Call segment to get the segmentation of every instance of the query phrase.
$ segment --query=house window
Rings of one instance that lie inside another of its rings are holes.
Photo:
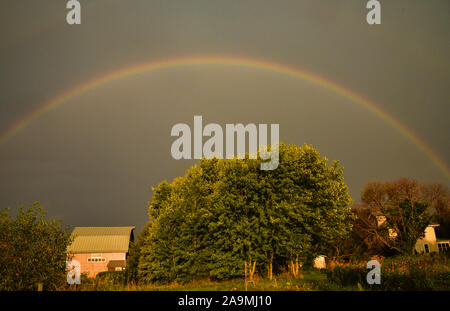
[[[91,257],[87,258],[87,262],[105,262],[106,260],[103,256],[102,258],[102,254],[91,254]]]
[[[438,246],[439,252],[444,252],[449,250],[450,248],[449,243],[438,243]]]
[[[425,253],[429,253],[430,252],[428,244],[424,244]]]

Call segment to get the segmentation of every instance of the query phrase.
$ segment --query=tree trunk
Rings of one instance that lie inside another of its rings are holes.
[[[249,277],[250,281],[253,281],[253,278],[255,270],[256,265],[256,261],[253,262],[253,267],[251,267],[251,263],[250,261],[249,270],[250,270],[249,273]]]
[[[273,278],[273,253],[272,253],[270,258],[269,269],[269,280],[272,280]]]
[[[268,265],[270,266],[269,270],[270,268],[269,273],[269,280],[272,280],[273,278],[273,266],[272,262]]]
[[[295,266],[294,262],[292,259],[290,262],[290,266],[291,274],[294,276],[292,277],[297,277]]]
[[[244,275],[245,279],[244,279],[245,281],[245,291],[247,291],[247,261],[244,261],[245,277]]]
[[[265,254],[268,263],[267,264],[267,276],[271,281],[273,278],[273,252],[270,256],[270,259],[267,253],[266,251]]]
[[[298,275],[299,271],[299,256],[300,255],[296,254],[296,258],[295,262],[291,259],[290,263],[290,267],[291,273],[295,279]]]

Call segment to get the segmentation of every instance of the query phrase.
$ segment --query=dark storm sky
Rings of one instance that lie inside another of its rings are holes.
[[[130,66],[162,59],[203,55],[254,58],[306,70],[362,95],[399,120],[419,136],[448,164],[450,157],[449,139],[450,85],[450,2],[446,0],[416,1],[410,0],[382,1],[382,24],[375,26],[366,25],[366,0],[347,1],[156,1],[82,0],[82,25],[68,26],[65,20],[65,0],[22,1],[5,0],[0,3],[0,133],[4,133],[26,115],[64,92],[105,73]],[[158,70],[127,77],[102,85],[55,108],[32,122],[0,148],[0,207],[16,207],[20,202],[27,205],[37,200],[47,207],[50,215],[63,220],[65,224],[90,226],[137,225],[140,229],[147,219],[147,202],[151,196],[151,187],[182,174],[194,162],[173,160],[170,154],[172,125],[181,122],[192,124],[194,115],[202,115],[205,123],[280,123],[280,140],[298,144],[309,143],[330,159],[340,159],[353,200],[358,200],[361,188],[371,179],[387,180],[404,176],[450,184],[443,172],[415,145],[387,123],[364,108],[329,90],[302,80],[266,70],[216,65],[199,65]]]

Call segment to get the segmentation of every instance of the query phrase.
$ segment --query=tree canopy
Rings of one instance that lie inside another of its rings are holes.
[[[366,246],[367,252],[390,254],[401,253],[412,253],[418,238],[423,236],[426,227],[432,222],[440,223],[444,230],[447,230],[449,213],[449,193],[447,188],[440,184],[429,184],[419,183],[416,179],[401,178],[394,181],[381,182],[377,181],[369,182],[361,193],[361,201],[353,208],[358,217],[354,226],[355,232]]]
[[[0,210],[0,290],[36,290],[38,283],[42,284],[44,289],[49,290],[55,289],[66,282],[66,253],[67,247],[71,241],[69,227],[63,228],[60,222],[45,219],[46,214],[38,202],[37,202],[30,207],[26,209],[22,206],[19,207],[16,218],[12,219],[9,214],[10,210],[6,209]]]
[[[149,217],[153,221],[143,242],[138,267],[140,278],[145,281],[185,281],[206,276],[217,280],[244,276],[244,262],[251,264],[271,277],[272,273],[289,265],[294,273],[299,261],[325,252],[336,239],[346,237],[350,232],[352,214],[349,207],[351,203],[347,186],[343,179],[343,169],[336,160],[331,163],[310,145],[297,146],[281,143],[279,147],[280,162],[277,169],[270,171],[260,170],[261,159],[202,159],[199,164],[190,168],[183,177],[178,177],[171,183],[164,181],[155,188],[149,206]]]

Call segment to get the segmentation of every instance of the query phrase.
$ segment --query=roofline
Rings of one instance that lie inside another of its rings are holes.
[[[71,234],[74,234],[75,230],[78,229],[87,229],[85,228],[94,229],[109,229],[113,228],[124,229],[128,229],[131,233],[137,228],[134,226],[75,226],[71,232]]]
[[[129,248],[127,251],[116,251],[118,250],[111,251],[97,250],[78,252],[68,252],[66,253],[70,255],[85,254],[99,253],[102,254],[119,253],[127,253],[129,252]]]
[[[74,228],[125,228],[134,229],[137,227],[133,226],[75,226],[72,228],[76,229]]]

